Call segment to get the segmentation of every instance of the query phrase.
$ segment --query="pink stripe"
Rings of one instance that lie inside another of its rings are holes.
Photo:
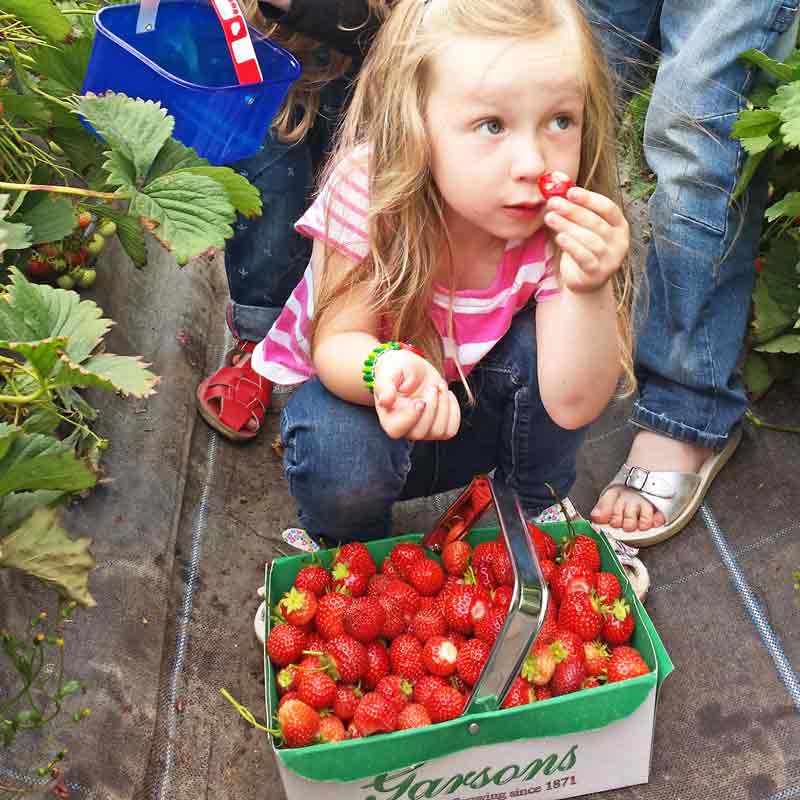
[[[358,227],[355,223],[350,221],[345,217],[335,212],[332,209],[328,211],[331,221],[338,223],[341,227],[354,233],[360,237],[364,242],[365,246],[367,244],[368,234],[366,230]]]
[[[280,344],[268,339],[266,340],[265,355],[266,367],[269,368],[269,363],[279,364],[301,376],[309,377],[314,374],[313,368],[309,363],[305,363],[294,358],[291,352]]]
[[[453,323],[455,340],[461,345],[489,341],[497,341],[509,327],[510,321],[517,309],[509,308],[508,310],[502,309],[492,315],[476,315],[462,316],[454,315]],[[442,337],[446,337],[448,324],[447,311],[436,309],[436,313],[431,314],[435,327]]]
[[[351,175],[347,175],[344,180],[344,184],[350,187],[358,194],[362,196],[367,199],[369,199],[369,191],[353,181]],[[366,173],[359,170],[358,173],[366,178]]]
[[[295,229],[300,233],[305,236],[323,241],[333,249],[349,258],[357,263],[363,261],[366,256],[366,252],[360,253],[344,244],[330,237],[323,231],[318,228],[299,222],[295,224]]]
[[[339,204],[351,212],[360,219],[366,219],[368,212],[367,208],[357,206],[341,193],[342,192],[334,191],[331,194],[331,205],[334,200]]]
[[[560,289],[543,289],[536,294],[535,298],[537,302],[550,299],[556,296],[560,295]]]

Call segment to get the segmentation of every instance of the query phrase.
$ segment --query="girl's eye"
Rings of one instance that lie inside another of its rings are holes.
[[[562,131],[566,130],[573,124],[573,120],[571,116],[564,114],[555,116],[552,121],[552,125],[558,130]]]
[[[488,119],[478,125],[478,129],[486,132],[493,136],[499,135],[503,130],[503,124],[497,119]]]

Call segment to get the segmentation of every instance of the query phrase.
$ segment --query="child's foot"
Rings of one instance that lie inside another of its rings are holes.
[[[712,453],[711,449],[684,442],[647,430],[640,430],[636,435],[626,461],[627,465],[655,471],[670,471],[696,473]],[[645,531],[664,525],[666,521],[664,516],[636,491],[622,486],[612,486],[602,494],[590,514],[591,521],[597,524],[610,525],[628,532]]]

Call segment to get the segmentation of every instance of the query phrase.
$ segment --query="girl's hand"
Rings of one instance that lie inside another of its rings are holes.
[[[375,364],[374,379],[375,408],[382,428],[392,439],[405,438],[412,440],[442,440],[451,438],[457,433],[460,423],[460,408],[457,400],[435,368],[425,359],[409,351],[398,350],[384,353]]]
[[[629,227],[623,213],[615,203],[605,196],[574,186],[567,194],[566,198],[554,197],[548,200],[544,223],[556,233],[555,242],[563,250],[560,265],[561,285],[576,293],[590,293],[602,288],[620,267],[628,251],[629,243]]]

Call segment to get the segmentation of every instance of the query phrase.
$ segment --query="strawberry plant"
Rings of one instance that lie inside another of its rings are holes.
[[[79,96],[94,37],[93,13],[103,4],[92,0],[73,0],[56,5],[50,0],[4,0],[0,5],[0,177],[0,191],[10,194],[0,214],[0,237],[6,251],[3,263],[23,267],[31,277],[58,283],[63,288],[90,287],[96,276],[91,262],[104,247],[106,237],[116,235],[136,266],[146,264],[145,231],[149,232],[183,264],[193,257],[222,247],[230,235],[237,210],[248,217],[261,213],[260,193],[244,178],[228,167],[213,166],[171,137],[175,121],[159,103],[129,98],[123,95]],[[83,126],[87,122],[102,139]]]

